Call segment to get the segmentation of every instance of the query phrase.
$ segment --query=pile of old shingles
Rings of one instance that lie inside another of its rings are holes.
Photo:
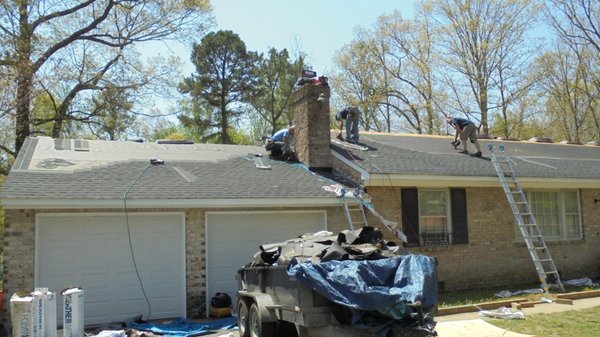
[[[396,256],[407,252],[393,241],[384,240],[383,235],[379,229],[369,226],[365,226],[357,230],[345,230],[335,235],[331,232],[325,231],[306,234],[299,237],[282,242],[261,245],[260,249],[249,266],[268,265],[287,265],[292,258],[302,261],[309,261],[316,263],[334,260],[372,260]]]

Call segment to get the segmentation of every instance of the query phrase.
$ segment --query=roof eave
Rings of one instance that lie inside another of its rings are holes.
[[[308,197],[306,198],[265,198],[243,199],[128,199],[126,202],[126,208],[152,208],[171,209],[194,208],[214,208],[259,207],[318,207],[339,206],[341,199],[333,197]],[[3,209],[86,209],[125,208],[125,204],[123,199],[67,199],[45,198],[3,198],[2,203]]]
[[[370,173],[370,179],[363,182],[365,186],[387,187],[391,186],[400,187],[416,186],[421,187],[501,187],[498,177],[480,176],[460,176],[438,175],[387,174],[376,174]],[[519,179],[520,187],[527,188],[600,188],[600,179],[550,178],[540,178],[524,177]]]

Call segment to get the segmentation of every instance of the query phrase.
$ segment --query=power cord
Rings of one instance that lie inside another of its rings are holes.
[[[149,321],[151,314],[152,310],[150,301],[145,289],[143,282],[140,275],[132,243],[130,225],[127,204],[127,196],[134,186],[149,169],[151,165],[160,165],[164,164],[164,161],[160,159],[151,159],[144,168],[133,181],[127,191],[123,195],[123,201],[125,216],[128,239],[129,246],[133,264],[139,284],[148,307],[148,311],[147,318]]]

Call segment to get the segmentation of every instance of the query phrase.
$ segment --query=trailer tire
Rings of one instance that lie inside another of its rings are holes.
[[[246,302],[243,298],[239,298],[237,305],[238,325],[239,333],[240,337],[250,337],[249,314],[248,304]]]
[[[253,303],[250,308],[249,315],[249,337],[273,337],[276,327],[275,322],[262,322],[260,312],[257,304]]]

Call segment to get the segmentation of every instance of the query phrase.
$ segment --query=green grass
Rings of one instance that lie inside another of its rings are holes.
[[[581,337],[596,337],[600,335],[600,307],[581,310],[573,310],[559,313],[528,315],[525,320],[505,320],[495,319],[485,320],[489,323],[507,330],[520,333],[546,337],[570,337],[574,336]]]
[[[539,285],[533,284],[529,284],[506,288],[495,288],[475,290],[471,290],[448,292],[442,292],[439,294],[438,307],[447,307],[474,304],[504,300],[508,300],[516,298],[526,298],[531,301],[536,301],[543,297],[551,299],[556,299],[557,292],[551,289],[550,293],[532,294],[522,294],[506,298],[496,297],[495,294],[504,290],[513,291],[539,288]],[[566,293],[575,292],[600,289],[600,288],[578,287],[565,286]]]

